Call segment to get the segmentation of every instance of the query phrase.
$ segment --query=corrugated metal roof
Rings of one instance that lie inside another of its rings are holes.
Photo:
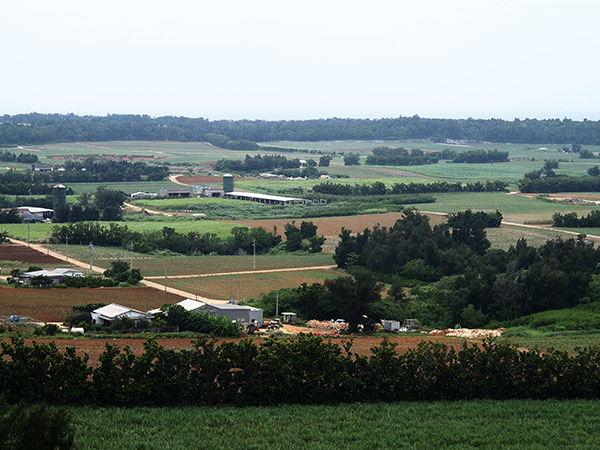
[[[114,318],[118,316],[131,311],[144,315],[147,314],[132,308],[113,303],[110,304],[105,306],[97,309],[92,312],[110,318]]]
[[[234,191],[226,193],[227,196],[230,195],[247,198],[253,198],[269,200],[276,201],[303,201],[303,199],[272,195],[256,193]]]

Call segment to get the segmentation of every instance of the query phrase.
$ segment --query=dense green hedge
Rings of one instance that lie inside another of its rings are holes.
[[[165,405],[320,403],[371,401],[482,399],[549,398],[600,398],[600,348],[584,349],[573,355],[558,351],[522,351],[505,344],[486,342],[480,347],[466,343],[459,349],[424,341],[416,348],[401,355],[396,354],[395,345],[385,341],[373,349],[370,357],[351,354],[351,342],[344,342],[342,347],[312,335],[302,335],[297,338],[269,338],[258,347],[252,340],[217,343],[204,337],[198,339],[193,350],[176,351],[164,348],[151,339],[146,342],[144,355],[135,356],[128,347],[122,349],[108,343],[97,367],[90,366],[87,357],[77,356],[73,347],[61,353],[54,343],[26,345],[19,337],[3,344],[0,360],[0,391],[11,403],[23,400],[59,403],[133,406],[142,405]]]

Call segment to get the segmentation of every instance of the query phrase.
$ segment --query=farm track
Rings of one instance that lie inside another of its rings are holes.
[[[231,272],[214,273],[170,276],[169,278],[175,279],[186,278],[211,277],[218,276],[236,275],[257,274],[271,273],[304,271],[319,270],[328,270],[337,268],[337,265],[326,265],[322,266],[317,266],[301,267],[291,268],[273,269],[255,270]],[[152,276],[144,278],[148,279],[160,279],[165,278],[160,276]]]

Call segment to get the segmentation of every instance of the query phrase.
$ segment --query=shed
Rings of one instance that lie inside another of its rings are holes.
[[[297,320],[297,314],[293,312],[283,312],[282,315],[283,318],[283,322],[288,323],[289,323],[293,322]]]
[[[381,320],[381,322],[385,331],[396,332],[400,331],[401,328],[400,321],[392,320]]]
[[[253,323],[260,326],[263,322],[263,309],[233,304],[206,304],[201,310],[214,314],[218,316],[227,317],[240,323],[249,324]]]
[[[176,187],[174,188],[160,188],[159,193],[159,197],[175,198],[186,197],[190,197],[191,193],[190,189],[182,187],[180,188]]]

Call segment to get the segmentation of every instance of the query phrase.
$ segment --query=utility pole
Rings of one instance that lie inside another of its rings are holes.
[[[90,242],[88,246],[89,247],[90,255],[90,270],[89,268],[90,274],[92,274],[93,266],[92,261],[93,263],[93,249],[94,247],[92,242]]]
[[[201,278],[201,274],[199,274],[198,279],[198,289],[196,295],[196,302],[198,299],[198,297],[200,293],[200,286]]]
[[[280,290],[278,288],[276,291],[276,319],[279,315],[279,294]]]
[[[68,235],[66,235],[66,245],[65,250],[66,260],[67,264],[69,259],[68,254]]]
[[[28,220],[27,225],[27,246],[30,247],[30,223]]]
[[[165,292],[167,292],[167,264],[164,265],[165,275]]]
[[[240,282],[238,278],[237,283],[237,302],[239,302],[239,298],[240,292],[239,288],[240,286]]]
[[[133,243],[130,243],[129,247],[130,251],[130,271],[132,271],[133,267],[132,261],[133,261],[132,253],[133,251],[134,246]]]
[[[256,241],[254,237],[253,242],[253,269],[256,269]]]
[[[261,277],[259,277],[258,280],[258,296],[260,299],[261,295]]]
[[[47,255],[49,255],[49,233],[47,232],[46,242],[47,250]]]

